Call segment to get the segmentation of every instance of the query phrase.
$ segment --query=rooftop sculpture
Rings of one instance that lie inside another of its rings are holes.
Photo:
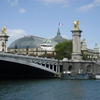
[[[79,29],[79,28],[78,26],[80,22],[78,21],[74,21],[74,29]]]
[[[44,38],[43,43],[48,44],[51,42],[51,39],[45,39]]]
[[[4,26],[5,27],[2,27],[1,31],[3,32],[0,34],[6,34],[6,27],[8,26]]]

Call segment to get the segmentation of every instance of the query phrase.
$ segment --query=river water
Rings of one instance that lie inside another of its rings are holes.
[[[100,80],[75,80],[59,79],[25,79],[23,80],[0,80],[0,100],[100,100]]]

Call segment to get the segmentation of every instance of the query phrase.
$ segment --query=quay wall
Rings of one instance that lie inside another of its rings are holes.
[[[78,61],[65,61],[61,62],[63,63],[63,72],[66,71],[64,72],[71,71],[77,73],[80,71],[82,73],[100,73],[100,63],[93,61],[80,61],[76,60]]]

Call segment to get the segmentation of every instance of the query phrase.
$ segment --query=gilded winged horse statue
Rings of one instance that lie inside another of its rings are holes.
[[[3,32],[0,34],[6,34],[6,27],[8,26],[4,26],[5,27],[2,27],[1,31]]]
[[[79,29],[79,28],[78,26],[80,22],[78,21],[74,21],[74,29]]]

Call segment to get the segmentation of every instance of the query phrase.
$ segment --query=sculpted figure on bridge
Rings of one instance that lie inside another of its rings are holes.
[[[43,43],[48,44],[52,41],[49,39],[44,39]]]
[[[0,34],[6,34],[6,27],[8,26],[4,26],[5,27],[2,27],[1,31],[3,32]]]
[[[78,21],[74,21],[74,29],[79,29],[79,28],[78,26],[80,22]]]

